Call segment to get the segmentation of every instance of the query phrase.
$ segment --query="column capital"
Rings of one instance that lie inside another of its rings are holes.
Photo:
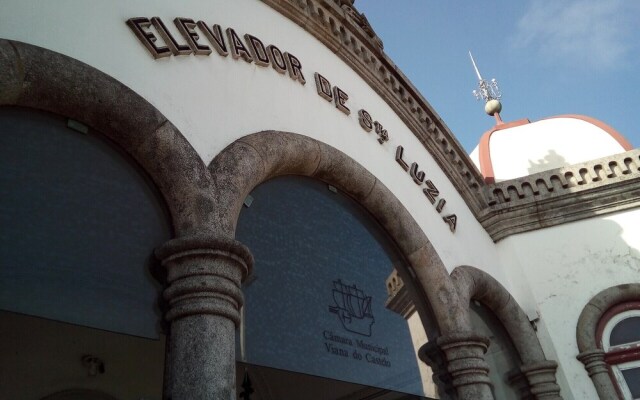
[[[484,358],[490,342],[489,338],[470,332],[454,332],[447,335],[437,338],[436,342],[444,354],[447,360],[447,368],[452,378],[453,385],[459,393],[459,397],[463,398],[492,399],[491,388],[491,382],[488,375],[489,367]]]
[[[165,318],[170,321],[192,315],[205,314],[219,315],[230,319],[238,326],[240,319],[239,310],[243,303],[243,298],[240,286],[242,281],[250,274],[253,264],[253,258],[248,248],[236,240],[217,237],[203,234],[177,238],[169,241],[157,249],[155,253],[167,272],[167,287],[163,293],[169,304],[170,308]]]
[[[224,238],[208,234],[195,234],[197,235],[185,236],[173,239],[165,243],[155,250],[156,257],[164,263],[173,258],[184,256],[199,252],[203,253],[227,253],[240,259],[247,268],[243,275],[243,279],[248,276],[253,265],[254,260],[252,255],[248,248],[240,242],[234,239]]]
[[[562,399],[560,393],[561,387],[557,384],[555,375],[557,368],[557,362],[550,360],[536,362],[522,365],[520,369],[527,379],[532,394],[536,396],[536,399],[549,399],[558,400]]]
[[[433,373],[432,377],[438,388],[440,398],[444,399],[455,398],[455,389],[452,384],[452,379],[447,367],[446,358],[444,354],[438,346],[435,340],[427,342],[419,348],[418,353],[419,359],[428,365],[431,369]]]
[[[608,374],[608,367],[605,361],[605,352],[600,349],[593,349],[580,353],[576,358],[584,364],[585,368],[590,376],[603,373]]]
[[[605,360],[605,352],[601,349],[593,349],[582,352],[576,358],[584,364],[589,376],[592,380],[596,390],[600,399],[607,400],[617,400],[618,398],[617,391],[609,374],[609,367]]]
[[[516,367],[508,372],[506,376],[508,382],[510,387],[514,389],[518,394],[520,400],[535,400],[535,396],[531,392],[529,383],[525,374],[521,371],[520,367]]]

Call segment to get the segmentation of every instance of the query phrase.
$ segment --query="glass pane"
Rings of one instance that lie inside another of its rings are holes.
[[[243,400],[243,393],[251,393],[250,400],[279,399],[330,400],[334,399],[347,400],[417,400],[426,398],[358,384],[304,374],[249,364],[236,363],[236,385],[238,397]]]
[[[610,337],[610,346],[613,346],[640,341],[640,316],[635,316],[630,318],[627,318],[621,321],[612,329]]]
[[[0,108],[0,247],[0,309],[134,335],[156,338],[160,313],[155,309],[160,289],[149,273],[149,261],[154,248],[170,238],[170,231],[162,205],[148,183],[127,158],[104,140],[91,134],[83,134],[67,128],[65,119],[28,110]]]
[[[632,368],[623,370],[621,368],[621,372],[630,391],[634,400],[640,398],[640,367],[636,368]]]
[[[72,389],[91,388],[104,391],[119,400],[162,400],[165,345],[164,336],[159,340],[155,340],[117,333],[10,312],[0,311],[0,374],[2,381],[0,385],[0,399],[42,400],[48,395]],[[81,361],[84,355],[96,356],[103,364],[104,369],[94,368],[95,376],[90,376],[91,367]],[[86,396],[72,399],[94,400],[105,399]]]
[[[384,307],[387,296],[385,281],[399,261],[387,239],[364,211],[344,195],[330,191],[325,184],[302,178],[287,177],[273,180],[259,186],[252,193],[251,206],[243,209],[238,223],[237,238],[250,248],[255,258],[254,274],[245,285],[244,292],[246,297],[242,344],[238,350],[238,359],[250,363],[424,396],[424,386],[417,367],[418,362],[407,322],[402,316]]]

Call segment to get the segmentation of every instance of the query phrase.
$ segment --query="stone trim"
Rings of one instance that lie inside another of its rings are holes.
[[[167,273],[167,286],[163,293],[169,307],[165,318],[171,322],[169,346],[166,359],[164,399],[234,398],[235,368],[235,332],[241,321],[240,311],[243,303],[241,283],[251,270],[253,258],[246,247],[237,241],[212,235],[203,234],[191,236],[185,236],[169,241],[155,251]]]
[[[483,178],[463,148],[437,113],[409,80],[383,51],[372,30],[364,29],[358,16],[362,15],[347,4],[339,6],[337,2],[329,0],[261,0],[287,17],[310,33],[338,56],[380,95],[416,136],[434,158],[438,165],[452,182],[473,213],[476,217],[486,205],[481,189],[484,184]]]
[[[478,146],[478,155],[480,167],[480,171],[484,178],[484,180],[487,184],[491,184],[495,183],[495,178],[493,168],[493,164],[491,159],[490,140],[493,134],[498,131],[524,125],[531,122],[527,119],[522,119],[520,120],[513,121],[506,123],[500,123],[496,125],[491,129],[485,132],[481,137]]]
[[[446,400],[455,399],[456,397],[455,389],[452,383],[452,378],[450,374],[447,370],[447,364],[445,355],[436,343],[436,341],[429,341],[419,348],[418,355],[419,359],[427,364],[431,369],[433,373],[432,377],[438,389],[438,394],[441,399]]]
[[[232,320],[238,326],[240,322],[240,309],[243,303],[243,296],[240,284],[249,274],[253,265],[253,257],[246,246],[234,240],[225,240],[212,236],[199,235],[188,237],[183,237],[171,240],[156,250],[155,254],[167,272],[167,287],[163,293],[170,307],[165,318],[169,321],[193,315],[208,314],[222,316]],[[205,267],[208,263],[212,266]]]
[[[394,269],[389,276],[386,281],[387,292],[388,296],[385,302],[385,307],[393,311],[407,319],[414,313],[416,309],[408,290],[405,286],[404,281],[395,268]]]
[[[162,194],[169,209],[175,234],[180,235],[196,231],[208,222],[208,208],[213,196],[210,190],[211,180],[205,165],[186,139],[153,105],[121,83],[92,67],[69,57],[43,48],[15,41],[0,39],[0,106],[17,106],[47,111],[76,120],[100,132],[129,154],[151,178]]]
[[[591,217],[602,214],[620,211],[640,206],[640,148],[630,151],[582,163],[546,171],[531,175],[486,186],[486,196],[489,206],[478,219],[496,242],[512,234],[539,229]]]
[[[362,14],[356,11],[349,2],[332,0],[261,0],[309,32],[338,56],[381,96],[421,142],[456,188],[472,212],[495,241],[517,233],[539,229],[596,215],[619,211],[640,205],[638,190],[633,190],[629,182],[623,183],[621,179],[594,179],[603,171],[608,174],[608,166],[590,162],[560,169],[576,177],[576,183],[565,186],[566,177],[555,176],[549,171],[488,186],[482,176],[452,133],[427,101],[385,53],[379,40]],[[581,176],[583,168],[587,170],[588,176]],[[619,165],[625,169],[624,159]],[[565,190],[557,189],[558,184]]]
[[[607,310],[621,303],[636,301],[640,300],[640,284],[636,283],[618,285],[604,290],[591,299],[585,306],[578,320],[576,333],[578,348],[581,353],[587,351],[599,349],[600,345],[596,341],[596,331],[598,323]]]
[[[616,305],[627,302],[640,300],[640,283],[618,285],[605,289],[592,298],[585,306],[579,317],[576,330],[576,337],[579,353],[577,357],[583,364],[593,382],[600,399],[618,400],[618,396],[616,387],[609,373],[609,367],[605,360],[605,354],[600,345],[596,340],[598,324],[607,311]]]
[[[460,299],[468,308],[464,311],[469,312],[469,307],[472,300],[480,301],[491,310],[502,324],[509,335],[522,361],[520,372],[526,376],[531,393],[539,399],[563,399],[560,395],[560,388],[556,382],[556,376],[557,362],[546,359],[536,334],[525,313],[508,291],[496,280],[486,272],[470,266],[459,266],[452,271],[451,276],[459,293]]]
[[[531,123],[527,118],[515,121],[495,125],[492,129],[484,133],[480,140],[478,148],[478,153],[480,165],[480,171],[483,176],[486,183],[491,184],[495,184],[495,176],[491,157],[490,140],[493,134],[498,131],[524,125]],[[608,125],[594,118],[582,115],[572,114],[565,114],[552,117],[545,119],[547,120],[563,118],[571,118],[581,120],[589,123],[600,128],[608,134],[622,147],[624,151],[634,150],[630,143],[617,131]]]
[[[467,331],[470,327],[469,320],[458,318],[460,306],[457,293],[442,262],[428,239],[412,217],[391,191],[362,166],[337,149],[309,137],[292,133],[273,131],[265,131],[246,136],[237,140],[216,156],[209,166],[213,180],[216,194],[212,209],[215,214],[216,236],[232,239],[235,235],[235,228],[245,197],[260,183],[281,175],[295,175],[308,176],[330,184],[348,195],[365,208],[390,236],[405,258],[431,305],[441,332]],[[409,274],[405,274],[402,279],[411,279]]]
[[[366,169],[337,149],[309,137],[291,133],[275,131],[265,131],[246,136],[235,141],[216,156],[209,166],[213,179],[216,196],[212,209],[215,214],[216,237],[234,238],[237,221],[245,198],[260,183],[282,175],[299,175],[312,177],[327,183],[348,195],[365,208],[390,236],[409,265],[409,271],[400,271],[404,279],[413,279],[426,298],[427,302],[416,299],[416,309],[422,313],[430,307],[433,317],[425,320],[433,320],[438,326],[440,333],[451,340],[443,339],[444,353],[459,366],[452,369],[456,376],[454,385],[461,399],[486,399],[487,379],[483,379],[482,340],[473,336],[470,321],[451,279],[432,245],[410,214],[393,194]]]
[[[436,342],[447,361],[446,368],[451,380],[451,385],[461,397],[465,398],[481,400],[494,398],[491,390],[492,384],[488,375],[489,371],[489,367],[484,358],[490,342],[489,338],[472,333],[455,332],[445,336],[441,336],[437,338]]]
[[[523,364],[520,369],[527,379],[531,393],[537,399],[562,399],[560,392],[560,388],[556,380],[557,362],[550,360],[547,360],[529,364]]]
[[[164,292],[171,308],[166,317],[171,321],[169,346],[166,356],[165,397],[174,399],[231,398],[234,390],[234,329],[239,320],[239,308],[242,303],[240,280],[250,271],[251,257],[247,250],[237,243],[210,235],[214,229],[212,207],[216,195],[210,173],[199,156],[180,132],[151,104],[123,84],[90,66],[55,52],[24,43],[0,39],[0,106],[15,106],[43,110],[76,120],[100,132],[133,157],[159,189],[168,207],[176,240],[171,241],[157,252],[166,266],[169,286]]]

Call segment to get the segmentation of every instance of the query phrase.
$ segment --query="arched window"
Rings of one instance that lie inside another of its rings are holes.
[[[627,400],[640,398],[640,283],[630,283],[615,286],[605,289],[593,297],[585,306],[578,320],[576,335],[579,352],[577,357],[584,365],[589,377],[593,382],[599,396],[606,399],[621,398]]]
[[[433,396],[431,375],[421,375],[418,365],[417,350],[412,340],[416,329],[423,329],[420,323],[413,323],[387,307],[387,279],[394,270],[406,267],[394,244],[364,209],[332,186],[309,178],[288,176],[271,180],[256,187],[247,199],[238,222],[237,238],[250,248],[255,258],[253,273],[244,284],[245,302],[242,325],[239,331],[237,354],[241,372],[245,365],[254,390],[262,397],[271,392],[272,398],[375,398],[384,394],[390,399]],[[239,377],[238,387],[249,386]]]
[[[484,359],[490,367],[489,375],[493,384],[492,390],[496,399],[515,400],[522,398],[520,392],[528,393],[528,388],[523,376],[521,380],[516,379],[522,374],[514,374],[519,371],[518,367],[522,364],[517,352],[508,334],[500,322],[490,309],[475,299],[470,304],[470,315],[472,323],[477,332],[489,338],[490,344]]]
[[[146,175],[129,156],[99,133],[77,122],[49,113],[14,107],[0,107],[0,327],[0,370],[3,376],[0,398],[41,398],[64,387],[84,390],[59,393],[53,399],[159,398],[161,394],[164,356],[164,336],[160,328],[161,314],[158,304],[161,286],[151,275],[152,251],[171,237],[171,227],[163,201]]]
[[[598,325],[598,341],[605,352],[605,362],[610,366],[612,378],[617,385],[618,390],[625,400],[632,399],[640,399],[640,302],[628,302],[613,307],[604,314]]]

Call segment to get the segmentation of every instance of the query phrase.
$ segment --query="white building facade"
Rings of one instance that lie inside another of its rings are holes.
[[[502,175],[499,164],[510,145],[498,144],[489,160],[496,161],[493,181],[476,166],[432,107],[384,53],[380,39],[350,1],[212,1],[101,3],[68,0],[38,4],[4,0],[0,17],[0,113],[2,124],[2,265],[0,298],[3,398],[66,399],[354,398],[434,398],[469,399],[518,398],[613,399],[638,397],[640,295],[639,152],[584,119],[605,152],[575,161],[558,147],[566,162],[517,175]]]

